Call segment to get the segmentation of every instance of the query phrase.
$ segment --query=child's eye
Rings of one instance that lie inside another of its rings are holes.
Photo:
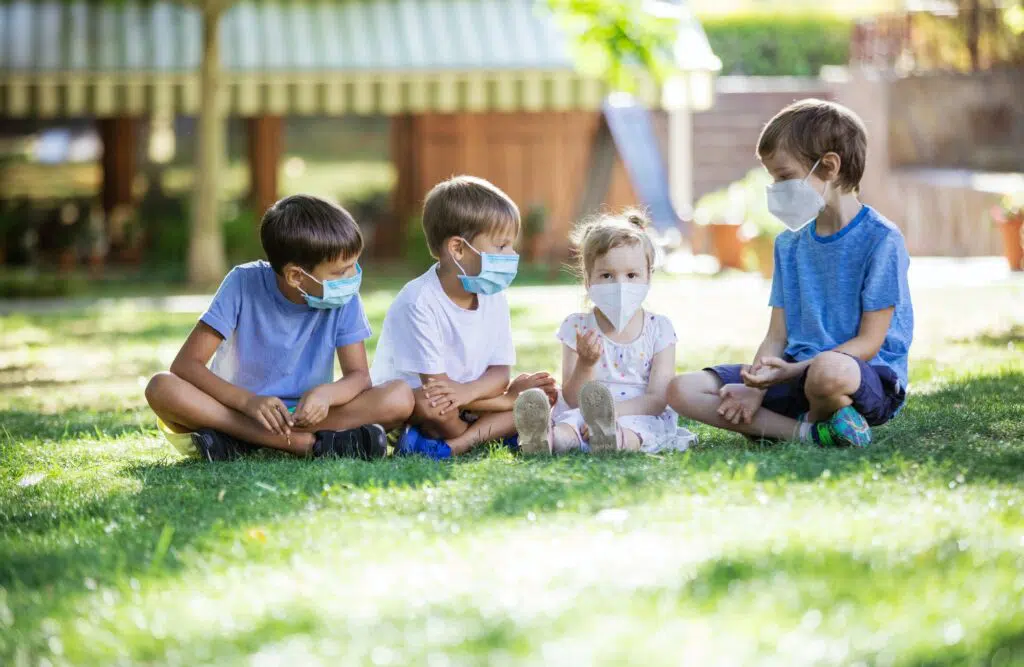
[[[635,272],[631,272],[628,274],[628,278],[633,279],[637,278],[639,275],[639,274]]]
[[[606,272],[607,273],[603,273],[599,276],[603,279],[607,279],[611,278],[611,274]]]

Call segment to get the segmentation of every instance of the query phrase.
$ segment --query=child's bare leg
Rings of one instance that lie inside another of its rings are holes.
[[[148,384],[145,393],[147,401],[157,416],[176,432],[189,432],[204,428],[211,428],[252,444],[269,447],[298,455],[306,455],[312,447],[315,438],[312,434],[294,431],[287,437],[273,433],[246,415],[226,406],[188,382],[169,372],[155,374]]]
[[[483,414],[460,435],[446,440],[454,455],[464,454],[469,451],[477,444],[515,434],[513,411],[504,412],[488,413]]]
[[[640,436],[635,432],[628,429],[618,428],[619,448],[622,451],[639,451],[642,443]]]
[[[399,427],[408,420],[414,409],[414,399],[412,389],[403,381],[393,381],[369,389],[354,398],[346,404],[332,407],[324,420],[308,429],[297,429],[301,431],[342,430],[356,428],[362,425],[376,423],[381,425],[387,430]]]
[[[571,425],[565,423],[555,424],[553,431],[553,453],[558,454],[564,453],[581,448],[581,441],[575,430]]]
[[[860,368],[856,361],[845,354],[833,352],[823,352],[813,359],[808,370],[805,386],[805,393],[810,404],[810,409],[807,420],[813,422],[827,420],[837,411],[852,404],[850,396],[856,392],[861,382]]]
[[[667,396],[668,404],[679,414],[715,427],[749,435],[786,440],[794,439],[798,426],[797,420],[761,408],[757,410],[750,424],[743,422],[735,425],[716,412],[722,401],[719,394],[723,382],[714,374],[708,371],[697,371],[678,376],[669,385]]]
[[[419,428],[427,437],[447,440],[461,436],[468,428],[468,424],[462,420],[457,409],[452,410],[441,416],[434,416],[434,408],[427,399],[421,387],[413,391],[414,407],[412,414],[408,420],[410,424]]]

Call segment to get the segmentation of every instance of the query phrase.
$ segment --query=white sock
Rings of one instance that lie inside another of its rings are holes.
[[[799,441],[803,442],[807,442],[811,440],[810,430],[811,432],[811,423],[805,420],[806,421],[800,421],[798,425],[797,434]]]

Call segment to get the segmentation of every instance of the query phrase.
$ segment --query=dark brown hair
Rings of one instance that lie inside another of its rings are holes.
[[[286,264],[293,263],[307,271],[312,271],[316,265],[342,257],[352,257],[363,250],[363,240],[359,227],[351,216],[344,208],[323,199],[309,195],[294,195],[279,200],[264,214],[260,227],[261,243],[269,262],[276,273],[281,274]]]
[[[784,150],[809,169],[826,153],[835,152],[841,161],[837,184],[844,191],[858,191],[865,167],[867,144],[867,133],[863,122],[852,110],[834,102],[810,98],[795,102],[784,108],[767,123],[760,134],[757,145],[757,155],[762,160],[771,156],[778,150]]]
[[[647,263],[648,275],[650,277],[655,261],[655,251],[653,243],[646,230],[649,225],[649,219],[643,211],[636,209],[628,209],[617,215],[604,214],[584,221],[575,227],[570,238],[576,250],[577,262],[577,272],[584,281],[588,281],[590,272],[596,260],[616,247],[639,245],[643,247]]]
[[[520,212],[513,200],[496,186],[483,179],[470,176],[456,176],[437,184],[427,195],[424,203],[422,223],[429,251],[434,258],[439,258],[444,241],[453,237],[461,237],[471,242],[478,235],[507,228],[517,237],[520,229]]]

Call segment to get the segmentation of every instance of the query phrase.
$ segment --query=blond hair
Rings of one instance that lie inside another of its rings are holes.
[[[576,271],[584,281],[589,281],[589,276],[596,260],[609,252],[613,248],[625,246],[641,246],[644,251],[649,277],[653,271],[655,259],[655,251],[653,243],[646,230],[650,223],[645,213],[638,209],[628,209],[619,214],[603,214],[584,221],[575,227],[570,237],[575,249],[577,261]]]
[[[758,157],[763,160],[771,156],[778,150],[783,150],[809,169],[826,153],[833,152],[840,157],[840,168],[837,180],[839,188],[846,191],[858,191],[865,167],[867,147],[867,134],[863,121],[852,110],[838,103],[811,98],[791,103],[774,116],[764,127],[759,137],[756,152]]]
[[[520,228],[520,214],[518,208],[511,198],[495,185],[481,178],[470,176],[455,176],[435,185],[426,196],[423,209],[422,223],[429,251],[434,258],[439,258],[445,241],[453,237],[461,237],[471,242],[477,235],[508,228],[516,238]]]

